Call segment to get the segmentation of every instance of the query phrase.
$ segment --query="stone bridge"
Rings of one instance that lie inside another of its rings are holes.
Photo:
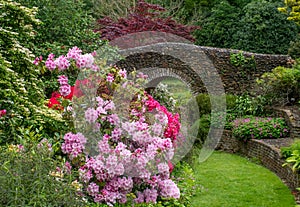
[[[246,52],[242,52],[245,58],[254,56],[256,67],[251,70],[244,70],[243,68],[232,65],[230,61],[230,55],[238,53],[242,51],[236,50],[197,46],[192,44],[175,43],[165,42],[133,48],[119,51],[126,58],[116,63],[118,67],[125,68],[129,71],[136,69],[137,71],[141,70],[149,75],[149,86],[156,86],[160,81],[167,77],[173,77],[182,80],[191,90],[193,94],[208,92],[216,92],[216,94],[225,89],[226,93],[240,94],[253,89],[256,79],[266,72],[270,72],[274,67],[281,66],[290,67],[291,57],[286,55],[279,55],[259,54]]]

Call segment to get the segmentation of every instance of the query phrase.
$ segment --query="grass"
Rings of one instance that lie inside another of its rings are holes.
[[[190,90],[185,83],[179,80],[180,79],[172,78],[171,77],[162,81],[163,84],[167,85],[168,90],[175,96],[173,96],[180,104],[184,103],[191,98],[192,98],[192,94]]]
[[[202,188],[200,192],[193,199],[193,206],[196,207],[294,207],[296,204],[293,196],[290,191],[281,181],[276,175],[267,169],[251,162],[245,158],[230,154],[218,152],[214,152],[205,162],[195,165],[195,176]]]

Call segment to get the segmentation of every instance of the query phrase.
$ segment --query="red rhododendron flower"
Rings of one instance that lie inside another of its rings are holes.
[[[147,107],[150,112],[154,109],[156,109],[163,112],[167,116],[168,120],[168,124],[166,130],[165,128],[164,137],[173,139],[171,140],[174,141],[175,141],[178,134],[180,130],[179,114],[177,114],[173,115],[172,113],[168,111],[166,107],[163,106],[151,96],[149,95],[147,95],[148,99],[146,102]]]
[[[59,96],[58,97],[55,93],[56,96],[52,96],[49,100],[48,105],[47,103],[48,108],[52,108],[58,110],[63,110],[63,105],[62,107],[59,101],[58,102],[58,98],[59,98],[61,97],[59,93],[58,92]]]
[[[48,102],[47,106],[49,107],[47,108],[50,108],[58,110],[63,110],[63,105],[62,107],[60,101],[59,103],[59,98],[64,97],[62,98],[72,100],[75,88],[74,86],[71,86],[71,93],[69,95],[65,96],[61,96],[61,94],[60,93],[56,91],[52,93],[51,97]]]
[[[0,117],[7,115],[6,114],[6,110],[4,109],[2,110],[0,110]]]

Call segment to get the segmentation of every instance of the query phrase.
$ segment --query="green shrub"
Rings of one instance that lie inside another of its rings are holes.
[[[196,100],[199,108],[199,114],[200,116],[205,114],[209,114],[211,113],[211,109],[210,96],[207,94],[201,93],[203,94],[199,94],[196,96]],[[232,94],[226,94],[226,109],[228,110],[232,110],[235,108],[236,104],[237,96]],[[215,98],[217,98],[216,96]]]
[[[196,131],[195,127],[198,127],[198,130],[196,142],[202,144],[203,144],[207,137],[209,131],[210,125],[210,115],[208,114],[204,114],[195,122],[191,128],[191,131]]]
[[[288,136],[288,127],[285,122],[286,121],[282,118],[274,118],[268,117],[270,118],[254,117],[251,117],[247,118],[240,118],[233,121],[233,126],[232,133],[233,131],[233,136],[240,140],[244,140],[245,141],[251,139],[272,139],[286,137]]]
[[[180,190],[181,194],[181,196],[179,200],[180,205],[178,206],[184,206],[186,207],[191,206],[192,197],[199,191],[198,184],[195,179],[195,176],[194,171],[190,165],[187,162],[181,161],[180,162],[176,164],[174,169],[171,175],[173,180],[178,186]],[[168,205],[171,206],[173,205]]]
[[[222,1],[217,4],[210,10],[210,14],[201,22],[197,22],[201,27],[203,29],[195,31],[196,41],[196,45],[207,46],[217,47],[224,48],[231,48],[234,41],[233,37],[236,32],[240,26],[240,22],[239,24],[241,13],[241,8],[235,7],[237,6],[232,5],[226,1]],[[241,49],[243,48],[238,48]]]
[[[1,78],[0,83],[0,110],[5,109],[8,113],[4,116],[0,117],[0,145],[9,142],[15,142],[19,139],[22,139],[20,129],[22,127],[26,128],[30,126],[37,128],[43,127],[43,137],[51,137],[56,133],[62,133],[67,127],[58,113],[50,111],[44,104],[44,100],[45,96],[43,90],[43,82],[38,78],[39,72],[32,64],[34,57],[31,52],[26,46],[30,44],[34,32],[32,29],[33,24],[38,26],[39,22],[35,17],[36,9],[30,9],[10,0],[0,0],[0,10],[2,14],[0,17],[0,21],[2,28],[0,32],[0,74]]]
[[[83,206],[84,203],[80,197],[78,196],[76,188],[72,186],[72,179],[71,175],[67,174],[62,163],[52,158],[53,154],[51,151],[51,147],[47,141],[44,140],[40,143],[27,143],[24,145],[9,145],[0,147],[0,198],[0,206],[47,206],[51,207],[58,206]],[[62,174],[60,170],[65,170]]]
[[[290,41],[294,40],[298,32],[297,25],[293,22],[288,21],[286,15],[281,13],[277,10],[277,7],[281,6],[283,2],[273,2],[263,0],[259,1],[252,1],[243,8],[242,13],[243,14],[239,20],[240,26],[237,28],[235,33],[232,38],[233,40],[232,48],[259,53],[274,54],[287,54]]]
[[[290,156],[286,159],[286,163],[282,166],[291,165],[292,165],[292,170],[298,172],[299,172],[300,166],[300,151],[298,150],[293,150]]]
[[[290,42],[288,50],[288,55],[289,55],[294,59],[300,58],[300,35],[298,34],[295,40]]]
[[[226,106],[227,110],[233,110],[236,106],[236,101],[238,97],[236,95],[230,94],[226,94]]]
[[[239,53],[231,53],[230,56],[230,62],[232,65],[236,67],[240,67],[243,71],[246,70],[255,70],[256,68],[256,64],[255,59],[253,54],[251,57],[245,57],[242,51],[237,52]]]
[[[16,1],[30,8],[37,7],[38,9],[36,16],[42,23],[40,25],[32,27],[36,30],[36,35],[32,45],[34,54],[40,56],[40,55],[44,56],[51,52],[59,55],[66,52],[70,47],[77,46],[86,52],[91,52],[99,47],[102,43],[100,39],[100,35],[93,32],[92,26],[95,21],[88,10],[84,0],[55,0],[57,1],[49,0],[18,0]]]
[[[300,150],[300,139],[295,139],[297,140],[294,140],[292,144],[289,146],[285,147],[281,147],[281,153],[282,157],[286,159],[286,158],[291,157],[294,150]]]
[[[236,101],[235,102],[235,106],[231,111],[230,109],[230,113],[235,114],[235,115],[241,117],[239,116],[251,115],[258,116],[265,115],[265,109],[266,101],[264,97],[264,96],[251,97],[251,96],[247,94],[243,94],[243,95],[237,97]]]
[[[206,114],[210,114],[211,112],[211,107],[210,98],[208,94],[201,94],[197,95],[196,99],[199,109],[199,114],[200,116]]]
[[[282,105],[293,104],[297,103],[300,99],[300,68],[299,61],[297,61],[292,68],[288,68],[280,66],[272,70],[272,72],[264,73],[259,80],[256,81],[261,88],[263,93],[267,100],[268,104],[273,105]]]
[[[206,114],[202,115],[190,128],[191,132],[198,132],[197,135],[196,143],[202,145],[205,141],[208,135],[209,131],[211,127],[213,128],[215,127],[217,128],[221,125],[219,124],[224,124],[224,128],[227,129],[231,129],[232,127],[231,121],[236,117],[229,113],[226,114],[226,119],[223,121],[226,123],[222,123],[224,115],[223,113],[219,112],[220,113]],[[210,118],[215,115],[214,119]],[[195,128],[198,127],[198,130]],[[212,122],[213,119],[213,124]]]

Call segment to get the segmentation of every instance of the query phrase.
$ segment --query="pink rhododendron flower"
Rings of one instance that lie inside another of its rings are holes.
[[[96,110],[92,108],[88,108],[85,113],[85,118],[87,122],[91,123],[95,123],[98,117],[98,113],[97,110]]]
[[[172,172],[174,169],[174,167],[171,161],[168,161],[168,164],[170,173],[172,173]]]
[[[66,75],[60,75],[62,76],[58,76],[58,81],[60,85],[63,85],[68,84],[68,77],[64,76]]]
[[[86,54],[84,55],[80,55],[76,60],[76,66],[81,69],[82,68],[91,68],[93,65],[94,61],[94,57],[90,54]]]
[[[47,59],[45,63],[46,69],[47,67],[50,71],[54,71],[52,70],[56,69],[57,66],[54,61],[54,54],[50,53],[52,54],[49,54]]]
[[[88,185],[87,189],[87,193],[88,191],[89,195],[94,196],[99,193],[99,187],[96,183],[92,182]]]
[[[40,61],[41,63],[43,58],[41,55],[40,57],[36,57],[34,61],[33,62],[34,65],[39,65]]]
[[[63,153],[68,154],[70,155],[70,159],[76,158],[78,155],[82,153],[85,148],[86,138],[80,133],[74,134],[70,132],[64,135],[64,143],[63,143],[61,148]]]
[[[56,65],[59,71],[62,71],[67,69],[68,67],[69,69],[70,63],[68,59],[64,56],[62,55],[58,57],[54,62]]]
[[[97,65],[93,64],[91,67],[91,71],[92,70],[96,72],[100,70],[100,69]]]
[[[63,96],[68,96],[71,92],[71,86],[67,84],[63,84],[65,85],[61,85],[59,89],[60,94]]]
[[[106,80],[109,82],[113,82],[114,80],[114,76],[112,74],[108,74]]]
[[[83,168],[81,168],[77,171],[79,171],[79,177],[82,182],[87,183],[90,181],[93,176],[93,174],[91,170],[87,170]]]
[[[65,162],[64,166],[64,170],[65,170],[67,174],[71,174],[72,167],[70,163],[68,161],[66,162]]]
[[[168,198],[178,198],[176,199],[180,198],[180,191],[176,184],[171,180],[169,178],[168,180],[164,180],[160,181],[159,186],[160,186],[161,194],[163,197]]]
[[[94,57],[97,55],[97,51],[94,51],[90,54]]]
[[[119,118],[117,114],[112,114],[107,116],[107,120],[113,125],[115,125],[119,124]]]
[[[127,77],[127,72],[124,68],[124,70],[120,70],[119,73],[120,76],[126,79]]]
[[[144,193],[145,202],[148,203],[156,203],[157,201],[157,199],[158,195],[159,195],[157,190],[153,188],[152,189],[148,189],[148,188],[144,190],[143,195]]]
[[[69,50],[67,54],[67,58],[70,59],[72,59],[77,60],[81,54],[82,52],[82,50],[75,46],[76,47],[74,47],[70,49]]]

